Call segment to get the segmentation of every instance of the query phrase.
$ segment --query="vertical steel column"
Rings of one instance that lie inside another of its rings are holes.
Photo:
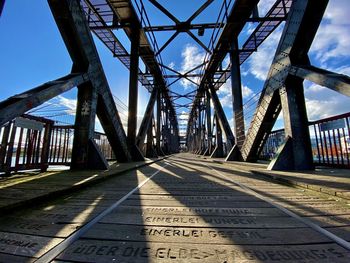
[[[212,151],[212,133],[211,116],[211,109],[210,98],[210,94],[208,90],[207,89],[205,93],[206,95],[206,104],[207,130],[207,135],[208,143],[207,148],[204,154],[204,155],[208,156],[211,155]]]
[[[156,145],[157,153],[159,156],[163,156],[164,155],[161,149],[161,142],[160,144],[161,136],[161,130],[160,132],[161,126],[161,107],[162,109],[161,102],[161,92],[160,90],[157,94],[157,121],[156,138]]]
[[[157,157],[157,154],[155,150],[154,151],[154,147],[153,140],[154,142],[153,131],[153,121],[154,117],[153,116],[153,111],[152,114],[150,125],[148,126],[147,135],[146,152],[146,157],[150,158]]]
[[[234,124],[236,140],[236,144],[240,150],[245,139],[245,133],[244,120],[243,109],[242,88],[241,81],[240,66],[239,57],[238,44],[238,40],[234,38],[232,49],[230,53],[231,67],[231,80],[232,98],[234,118]]]
[[[72,154],[71,169],[86,169],[90,167],[97,168],[105,169],[109,166],[105,161],[99,160],[96,158],[92,143],[94,142],[94,136],[95,120],[97,104],[97,92],[90,82],[78,86],[78,96],[76,113],[75,124],[73,147]]]
[[[139,29],[136,25],[132,25],[133,37],[131,40],[130,64],[129,86],[128,113],[128,125],[127,134],[128,142],[129,146],[135,145],[136,141],[137,117],[138,90],[138,79],[139,57],[139,48],[140,36]]]
[[[152,122],[154,118],[154,106],[157,98],[158,88],[159,87],[155,86],[152,91],[151,95],[146,108],[143,119],[140,126],[136,140],[136,144],[141,150],[143,147],[144,141],[146,137],[149,127],[153,128],[152,127]]]
[[[279,89],[284,119],[286,142],[276,159],[271,162],[268,169],[289,170],[291,169],[296,170],[307,170],[314,169],[311,144],[309,132],[303,87],[303,79],[294,76],[290,76],[286,79],[285,86]]]
[[[202,141],[202,125],[201,106],[202,101],[200,99],[198,107],[198,124],[199,122],[198,129],[198,139],[197,150],[197,154],[200,154],[201,153]]]
[[[163,111],[165,115],[165,121],[163,127],[163,152],[168,155],[169,153],[169,111],[167,105],[164,100],[164,108],[165,110]]]
[[[216,91],[212,85],[210,83],[209,90],[210,94],[215,110],[215,115],[217,116],[217,120],[218,120],[217,126],[222,126],[219,128],[224,130],[226,136],[227,142],[227,147],[229,152],[234,145],[235,139],[230,126],[228,122],[224,111],[222,107],[219,99],[217,95]]]
[[[2,12],[5,2],[5,0],[0,0],[0,17],[2,13]]]
[[[231,84],[232,98],[234,121],[234,126],[236,139],[235,144],[231,149],[227,155],[226,161],[233,161],[242,160],[241,154],[240,150],[242,146],[245,139],[244,117],[243,112],[242,86],[241,81],[240,66],[238,46],[238,38],[234,38],[232,45],[232,49],[230,53],[231,67]]]
[[[219,122],[219,118],[216,112],[215,113],[216,131],[216,146],[212,154],[211,153],[211,158],[220,158],[224,157],[223,146],[222,130],[220,125]]]
[[[138,161],[144,159],[141,153],[136,144],[137,117],[138,91],[138,81],[139,59],[140,32],[138,23],[134,22],[131,24],[132,36],[131,41],[130,64],[129,87],[128,112],[128,122],[127,135],[128,145],[132,155],[134,161]]]

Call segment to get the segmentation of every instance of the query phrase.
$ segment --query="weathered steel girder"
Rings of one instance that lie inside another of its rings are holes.
[[[89,74],[85,73],[73,73],[53,81],[48,82],[35,88],[13,96],[4,101],[0,102],[0,126],[13,119],[21,115],[31,109],[36,107],[53,98],[77,86],[89,81]]]
[[[87,19],[90,28],[94,33],[101,41],[112,53],[114,57],[118,58],[126,68],[130,70],[130,55],[128,52],[118,39],[113,32],[113,28],[106,26],[109,24],[113,24],[118,23],[115,17],[116,16],[114,12],[107,1],[108,0],[80,0]],[[153,89],[152,79],[148,79],[144,73],[139,69],[138,72],[138,79],[143,86],[150,91]],[[124,28],[125,24],[121,27]]]
[[[286,132],[286,136],[290,136],[295,141],[292,152],[289,152],[289,159],[295,158],[290,164],[289,169],[304,169],[312,167],[312,156],[310,156],[310,141],[305,123],[307,120],[305,109],[305,103],[303,93],[298,91],[297,102],[294,94],[289,95],[292,90],[290,85],[292,85],[288,79],[290,70],[293,64],[308,64],[309,62],[307,54],[318,28],[329,0],[316,1],[310,1],[294,0],[285,27],[266,81],[255,113],[242,148],[242,155],[245,161],[256,161],[265,141],[275,122],[281,109],[281,98],[283,108]],[[300,82],[293,80],[296,86],[295,90],[300,90]],[[301,137],[308,137],[307,141]]]
[[[219,39],[205,68],[205,70],[194,101],[191,111],[189,121],[189,125],[190,127],[195,119],[195,113],[198,102],[203,95],[203,91],[210,87],[211,91],[209,95],[217,97],[216,93],[213,86],[214,82],[213,79],[215,74],[225,57],[227,53],[233,47],[231,47],[233,39],[237,39],[244,26],[251,15],[259,0],[250,1],[242,0],[235,1],[231,11],[227,18],[226,24],[222,31]],[[219,99],[215,100],[217,117],[219,118],[218,125],[223,125],[222,127],[225,133],[229,146],[233,147],[235,140],[231,130],[224,113],[220,102]],[[189,133],[191,128],[187,129]]]
[[[340,93],[347,96],[350,96],[350,80],[349,76],[344,75],[333,72],[323,69],[318,68],[310,65],[301,66],[293,65],[290,69],[289,74],[311,81],[322,86],[324,86]]]
[[[158,89],[153,89],[145,111],[144,116],[141,123],[136,140],[136,145],[141,149],[143,146],[146,135],[148,131],[152,125],[152,123],[154,108],[157,97]]]
[[[258,48],[282,22],[286,20],[293,0],[277,0],[271,8],[261,20],[260,22],[239,50],[239,64],[243,64]],[[215,83],[215,88],[218,89],[230,78],[231,74],[230,67],[231,69],[231,62],[227,67],[227,69],[223,72]],[[248,18],[247,22],[251,20]]]
[[[91,149],[91,143],[94,143],[93,135],[95,117],[95,111],[107,136],[118,161],[130,161],[132,158],[128,147],[125,133],[106,78],[84,14],[78,0],[49,0],[50,7],[73,62],[73,72],[77,72],[86,71],[89,75],[89,82],[82,86],[78,86],[78,103],[75,130],[73,153],[76,159],[72,160],[72,168],[85,168],[90,167],[90,162],[92,163],[96,156],[97,149]]]

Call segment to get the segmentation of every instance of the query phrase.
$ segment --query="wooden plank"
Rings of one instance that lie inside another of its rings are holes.
[[[11,217],[20,219],[24,218],[29,219],[36,221],[41,220],[48,221],[52,224],[81,224],[86,223],[94,217],[101,212],[101,210],[95,211],[92,209],[84,209],[83,207],[79,210],[74,212],[62,211],[58,212],[56,209],[51,212],[49,211],[34,211],[31,213],[27,213],[25,214],[21,213],[11,214]]]
[[[350,215],[338,215],[336,216],[318,216],[308,217],[308,219],[309,219],[322,227],[339,226],[350,226]]]
[[[113,213],[120,214],[124,213],[131,214],[142,214],[165,215],[176,215],[180,216],[191,215],[195,215],[199,216],[206,215],[220,215],[221,217],[232,216],[284,216],[285,214],[277,208],[245,208],[211,207],[160,207],[144,206],[140,207],[130,206],[121,206],[111,212]]]
[[[350,242],[350,226],[346,226],[344,227],[327,227],[326,230],[327,230],[349,242]]]
[[[15,189],[11,187],[12,188],[1,189],[0,194],[0,199],[6,198],[13,199],[21,200],[25,200],[42,195],[47,193],[47,190],[39,189],[33,189],[29,190],[21,189]]]
[[[203,196],[195,195],[177,196],[171,195],[173,196],[167,195],[169,196],[161,195],[142,195],[144,194],[136,195],[129,196],[129,200],[169,200],[188,201],[186,200],[194,201],[198,200],[221,201],[260,201],[260,199],[252,195],[242,193],[239,195],[228,195],[214,196],[216,195],[209,196],[201,195]],[[282,196],[284,197],[274,198],[278,200],[299,201],[330,201],[319,197],[307,196],[287,196],[289,197]],[[104,194],[104,198],[108,196]]]
[[[167,243],[198,244],[211,244],[244,245],[265,245],[288,244],[297,244],[322,243],[331,241],[324,236],[310,229],[305,228],[293,229],[279,229],[277,232],[276,229],[240,229],[222,228],[218,229],[214,228],[196,228],[172,227],[127,225],[105,224],[97,224],[82,237],[85,238],[105,240],[134,241],[163,242]]]
[[[35,261],[37,259],[35,258],[25,257],[21,256],[17,256],[8,254],[0,253],[0,257],[1,263],[13,262],[20,263],[31,263]]]
[[[178,244],[135,242],[102,241],[98,240],[79,240],[58,256],[58,259],[71,261],[86,262],[131,262],[135,263],[174,262],[199,262],[203,263],[224,262],[275,262],[273,261],[300,263],[315,262],[321,263],[326,262],[348,263],[350,260],[350,252],[335,244],[313,245],[299,245],[272,246],[232,246],[228,245]]]
[[[13,233],[0,232],[0,252],[19,256],[34,257],[39,257],[45,253],[53,247],[62,241],[64,239],[56,238],[51,238],[39,236],[26,235]]]
[[[22,218],[5,217],[0,219],[0,231],[26,234],[35,235],[50,236],[58,238],[66,237],[75,231],[81,225],[77,224],[54,224],[49,221],[41,220],[26,219]]]
[[[299,221],[289,217],[233,217],[235,216],[227,217],[221,217],[220,215],[214,216],[195,216],[197,215],[189,216],[167,215],[161,215],[147,214],[110,214],[108,215],[100,221],[101,223],[114,224],[146,225],[149,226],[172,226],[201,227],[221,227],[244,228],[292,228],[305,227],[305,225]]]
[[[99,204],[91,204],[87,206],[72,206],[68,204],[61,204],[51,203],[53,204],[45,205],[34,210],[30,210],[31,212],[36,213],[56,213],[61,214],[59,213],[70,214],[75,214],[87,211],[101,212],[107,208],[107,206],[102,206]]]
[[[263,201],[253,201],[249,202],[233,201],[182,201],[154,200],[142,200],[142,205],[149,206],[169,206],[173,207],[180,206],[188,206],[190,207],[195,206],[222,207],[227,207],[246,208],[244,207],[250,208],[267,207],[271,207],[271,205]],[[123,202],[123,205],[136,206],[140,205],[140,200],[127,200]]]
[[[289,209],[305,217],[312,216],[317,216],[338,215],[350,215],[350,209],[339,208],[329,207],[322,208],[322,210],[318,209],[314,209],[300,208],[297,207]]]

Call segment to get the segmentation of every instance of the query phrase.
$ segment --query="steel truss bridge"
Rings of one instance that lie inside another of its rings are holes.
[[[96,115],[100,121],[115,158],[119,162],[139,161],[147,157],[162,156],[179,152],[181,145],[191,152],[201,155],[224,158],[228,161],[256,162],[280,112],[284,113],[285,141],[277,157],[270,164],[270,169],[285,170],[304,170],[313,169],[313,161],[302,81],[308,80],[350,97],[350,80],[347,76],[316,67],[310,63],[308,53],[327,6],[329,0],[276,0],[264,17],[259,15],[258,0],[224,0],[216,18],[210,23],[194,23],[195,19],[211,6],[214,0],[206,0],[186,21],[181,21],[156,0],[146,0],[174,23],[170,25],[152,25],[143,0],[48,0],[54,19],[73,62],[72,69],[67,75],[6,99],[0,103],[0,126],[7,127],[0,157],[4,160],[7,140],[10,135],[10,126],[14,119],[20,117],[51,99],[73,88],[78,88],[76,116],[74,126],[74,137],[70,164],[72,169],[107,169],[106,157],[96,143],[94,129]],[[284,28],[247,133],[245,127],[240,67],[278,27],[284,21]],[[126,133],[104,72],[92,35],[96,36],[121,63],[130,71],[127,128]],[[163,63],[161,54],[181,34],[186,34],[206,52],[203,62],[186,72],[179,72]],[[229,78],[231,82],[234,120],[234,132],[230,127],[217,93],[220,88]],[[139,129],[137,129],[137,108],[139,83],[150,92],[150,97]],[[181,80],[189,81],[197,88],[193,91],[181,94],[172,90],[172,85]],[[185,136],[179,136],[180,125],[179,116],[183,108],[189,109]],[[257,25],[242,44],[237,43],[244,27],[253,21]],[[123,30],[130,41],[130,51],[124,46],[115,33],[116,29]],[[155,32],[170,31],[168,40],[160,47]],[[200,37],[206,30],[210,30],[212,35],[208,44],[204,43],[194,34],[195,29]],[[231,60],[225,68],[224,61],[228,56]],[[140,58],[146,68],[141,71]],[[46,153],[41,162],[48,162]],[[44,137],[50,141],[50,132]]]

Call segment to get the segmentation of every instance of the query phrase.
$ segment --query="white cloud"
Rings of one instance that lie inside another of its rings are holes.
[[[221,103],[222,107],[226,107],[230,108],[234,107],[232,105],[232,95],[230,94],[228,94],[220,98],[219,99]]]
[[[346,65],[342,65],[342,66],[334,68],[330,68],[329,70],[330,70],[337,73],[342,74],[346,74],[344,75],[350,76],[350,66]]]
[[[62,106],[64,106],[68,108],[69,109],[74,110],[76,109],[77,101],[76,99],[69,99],[61,95],[59,95],[58,97],[57,95],[58,103]]]
[[[247,86],[243,86],[242,93],[243,98],[247,98],[251,96],[254,92]]]
[[[260,0],[260,2],[258,4],[259,16],[264,16],[267,12],[268,11],[270,10],[272,6],[276,1],[274,0]]]
[[[58,105],[68,108],[65,111],[66,113],[70,115],[75,115],[77,104],[77,100],[75,99],[69,99],[61,95],[59,95],[58,97],[57,95]]]
[[[229,78],[219,89],[218,91],[217,89],[217,94],[220,95],[224,95],[231,94],[231,81]]]
[[[337,92],[309,81],[304,81],[305,93],[305,97],[308,116],[309,120],[317,120],[350,111],[350,98]]]
[[[188,123],[189,115],[187,112],[183,111],[182,110],[181,114],[178,115],[179,124],[186,124]]]
[[[180,72],[183,73],[187,72],[204,62],[205,52],[200,51],[198,47],[194,45],[190,44],[186,44],[181,54],[183,60],[181,64],[181,68]],[[192,87],[195,85],[186,79],[181,79],[181,83],[184,88],[186,89],[192,86]],[[196,77],[198,78],[189,78],[192,80],[197,83],[199,83],[200,79],[200,78]],[[195,73],[200,71],[198,70],[194,71],[190,73]]]
[[[349,110],[350,110],[350,107],[345,107],[339,100],[334,98],[330,98],[329,100],[321,100],[313,99],[315,100],[306,99],[306,103],[308,118],[310,120],[316,120],[340,114],[341,112],[345,112]]]
[[[175,67],[175,63],[174,62],[170,62],[168,66],[169,68],[174,69]]]
[[[223,107],[228,107],[232,108],[232,102],[231,81],[229,78],[220,88],[217,92]],[[243,85],[242,90],[242,96],[243,98],[247,98],[251,96],[254,93],[252,89],[245,85]]]
[[[187,125],[188,123],[189,116],[188,112],[182,111],[181,114],[178,115],[178,124],[180,125],[182,124]],[[180,136],[185,136],[187,131],[186,128],[180,128]]]
[[[308,88],[305,84],[306,94],[310,92],[320,92],[327,89],[326,87],[321,86],[314,83],[311,83],[311,84]]]
[[[222,68],[226,69],[230,64],[230,58],[229,53],[222,62]]]
[[[325,65],[330,59],[335,58],[339,58],[350,57],[349,49],[350,47],[350,36],[349,32],[350,22],[348,18],[350,11],[350,6],[348,0],[334,0],[330,1],[326,10],[324,18],[313,42],[311,49],[311,51],[321,63],[321,64]]]

